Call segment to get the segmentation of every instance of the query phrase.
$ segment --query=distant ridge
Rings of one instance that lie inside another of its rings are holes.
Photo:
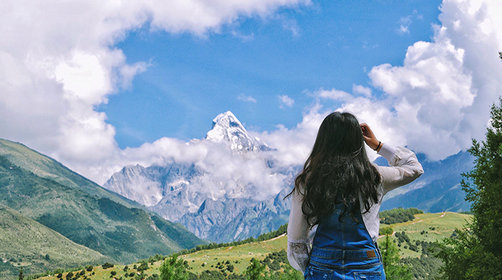
[[[399,207],[407,208],[412,207],[418,208],[427,212],[440,212],[449,211],[462,212],[470,210],[470,204],[465,199],[465,192],[460,188],[460,183],[462,179],[461,173],[469,171],[473,168],[473,158],[467,151],[462,151],[443,160],[431,162],[426,160],[424,154],[418,154],[419,159],[423,166],[425,172],[419,179],[410,184],[388,193],[383,202],[381,210],[391,209]]]

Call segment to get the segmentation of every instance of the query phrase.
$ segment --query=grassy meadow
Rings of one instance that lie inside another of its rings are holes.
[[[283,235],[268,240],[233,246],[224,247],[213,249],[203,250],[181,256],[188,264],[192,273],[199,274],[206,270],[219,270],[231,274],[227,269],[229,263],[233,266],[232,273],[237,274],[242,274],[246,269],[252,257],[261,260],[272,252],[278,252],[282,250],[286,250],[287,244],[287,236]],[[428,213],[415,215],[415,219],[407,222],[390,225],[394,231],[392,238],[397,242],[396,233],[404,231],[409,238],[411,244],[424,241],[431,242],[437,241],[443,238],[451,236],[455,228],[462,228],[469,219],[471,219],[471,215],[458,213],[447,212],[443,213]],[[125,265],[115,265],[114,267],[104,269],[100,266],[95,266],[92,271],[84,271],[83,275],[78,279],[97,279],[101,280],[110,279],[135,279],[139,273],[134,267],[140,267],[140,262],[127,265],[127,271],[124,270]],[[148,269],[144,271],[145,278],[155,274],[160,275],[159,268],[163,260],[154,260],[152,257],[148,263]],[[400,249],[401,257],[420,257],[420,246],[418,246],[418,252],[405,247],[408,243],[402,242]],[[40,278],[46,280],[57,280],[56,274]],[[67,273],[61,274],[64,280]],[[382,241],[382,236],[380,236],[379,243]],[[112,277],[112,270],[116,273]],[[389,225],[381,225],[384,227]]]

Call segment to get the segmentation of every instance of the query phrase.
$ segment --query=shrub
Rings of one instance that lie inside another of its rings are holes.
[[[149,267],[147,262],[145,261],[144,261],[137,267],[137,271],[140,272],[147,270]]]
[[[103,264],[102,267],[104,269],[110,268],[115,266],[114,265],[107,262]]]

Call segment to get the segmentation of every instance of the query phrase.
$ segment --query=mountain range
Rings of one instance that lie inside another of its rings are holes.
[[[293,177],[301,170],[301,166],[290,166],[286,168],[276,168],[276,164],[270,155],[275,149],[257,138],[250,135],[238,119],[230,112],[225,112],[215,118],[211,129],[204,139],[193,140],[186,144],[205,142],[218,145],[229,150],[233,157],[244,159],[242,168],[246,168],[246,158],[260,158],[268,168],[263,176],[282,176],[283,182],[280,190],[266,198],[258,198],[253,195],[256,186],[251,184],[242,184],[236,181],[231,192],[215,197],[213,193],[205,191],[209,188],[201,178],[209,175],[197,162],[177,162],[173,160],[163,165],[143,166],[139,165],[125,166],[105,183],[104,187],[142,204],[166,219],[180,223],[197,236],[215,242],[227,242],[256,236],[276,229],[287,221],[289,213],[289,201],[283,199],[292,188]],[[397,207],[416,207],[428,212],[455,211],[469,211],[469,205],[464,199],[464,194],[460,187],[461,173],[470,170],[473,165],[473,158],[466,152],[460,152],[441,161],[427,161],[424,155],[418,155],[426,173],[413,183],[389,193],[384,200],[382,209],[389,209]],[[385,158],[377,158],[376,164],[387,165]],[[211,182],[215,184],[228,184],[228,182]]]
[[[237,166],[245,172],[253,173],[247,161],[253,160],[261,162],[265,169],[260,176],[276,176],[282,180],[280,190],[273,190],[263,197],[258,195],[257,185],[240,180],[223,181],[218,176],[216,180],[200,162],[192,162],[171,160],[162,165],[143,166],[139,165],[126,166],[112,176],[103,187],[70,170],[58,162],[19,143],[0,139],[0,249],[0,277],[13,276],[22,266],[26,273],[35,273],[58,267],[62,268],[106,261],[126,263],[157,254],[166,254],[208,242],[226,242],[253,237],[275,230],[288,221],[289,201],[282,199],[291,191],[293,179],[302,166],[279,167],[270,154],[277,150],[251,135],[230,111],[216,117],[213,121],[213,126],[205,138],[190,141],[187,145],[207,144],[211,148],[224,150],[244,166]],[[384,199],[382,210],[398,207],[416,207],[428,212],[459,211],[468,211],[470,205],[464,200],[465,194],[460,188],[461,174],[473,168],[473,157],[466,152],[460,152],[441,161],[428,161],[424,155],[418,154],[426,173],[411,184],[392,191]],[[378,157],[375,164],[386,165],[386,160]]]
[[[58,162],[21,144],[0,139],[0,267],[0,275],[14,271],[19,267],[26,267],[25,272],[30,273],[41,272],[53,266],[64,267],[107,260],[114,262],[130,262],[156,254],[168,254],[186,248],[190,248],[206,242],[198,238],[180,225],[169,221],[150,211],[140,204],[108,190],[70,170]]]

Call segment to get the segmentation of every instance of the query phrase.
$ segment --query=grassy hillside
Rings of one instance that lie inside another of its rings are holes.
[[[59,233],[74,242],[80,244],[111,258],[116,262],[122,262],[126,263],[157,254],[168,254],[186,248],[193,247],[204,242],[178,224],[171,223],[116,194],[109,192],[92,182],[66,168],[57,162],[34,151],[20,144],[0,139],[0,203],[17,211],[22,215],[32,219]]]
[[[229,272],[226,268],[228,267],[227,262],[232,265],[234,274],[242,274],[246,269],[252,257],[261,260],[273,252],[285,251],[287,246],[287,236],[282,235],[269,240],[239,245],[199,251],[181,256],[188,264],[190,268],[190,272],[200,275],[203,271],[210,270],[217,271],[217,270]],[[447,212],[436,214],[432,213],[418,214],[414,220],[402,223],[390,225],[396,232],[405,231],[410,238],[410,242],[423,241],[435,241],[451,235],[455,228],[461,228],[472,215]],[[88,279],[97,279],[102,280],[109,279],[113,270],[116,273],[115,278],[132,279],[130,275],[135,275],[139,273],[133,266],[139,267],[140,263],[127,265],[127,271],[124,271],[124,265],[117,265],[112,268],[104,269],[101,267],[97,267],[91,272],[84,272]],[[151,259],[148,263],[149,268],[144,273],[149,276],[156,274],[160,274],[159,269],[162,261]],[[417,257],[421,254],[409,249],[404,249],[404,242],[401,246],[401,253],[402,257],[412,256]],[[55,276],[42,278],[49,280],[56,280]]]
[[[101,263],[110,259],[97,252],[73,242],[60,234],[33,220],[23,216],[16,211],[0,204],[0,267],[0,279],[4,279],[13,278],[17,275],[20,268],[24,268],[24,272],[29,274],[45,272],[48,269],[53,270],[57,268],[70,268],[89,263]]]
[[[390,225],[395,233],[392,235],[397,244],[402,244],[399,247],[402,257],[419,257],[421,254],[421,245],[418,246],[416,251],[410,249],[409,243],[416,245],[416,241],[420,241],[433,242],[451,236],[455,228],[461,228],[465,225],[467,221],[471,219],[473,215],[450,212],[446,212],[442,213],[428,213],[415,215],[415,219],[407,222]],[[400,233],[404,231],[409,238],[410,242],[399,242],[395,235]],[[380,227],[385,227],[389,225],[383,225]],[[383,240],[380,237],[379,242]]]

